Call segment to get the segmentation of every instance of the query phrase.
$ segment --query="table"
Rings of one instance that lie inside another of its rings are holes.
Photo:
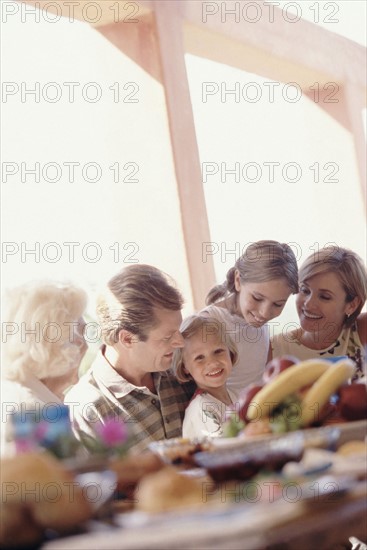
[[[302,499],[282,498],[274,502],[233,504],[210,510],[203,508],[195,511],[167,514],[149,517],[139,513],[116,516],[116,526],[108,527],[90,523],[92,532],[82,535],[60,539],[44,544],[41,550],[89,550],[94,547],[104,550],[167,550],[172,548],[198,550],[210,549],[215,550],[256,550],[266,548],[274,550],[352,548],[349,537],[355,537],[363,542],[367,542],[367,489],[366,480],[356,480],[351,490],[343,491],[342,480],[339,489],[327,497]],[[366,437],[367,421],[358,421],[339,426],[341,433],[339,445],[354,439],[362,440]]]

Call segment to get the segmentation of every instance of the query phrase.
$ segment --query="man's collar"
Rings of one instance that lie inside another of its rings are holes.
[[[107,359],[105,355],[106,345],[102,345],[92,365],[93,373],[94,377],[97,379],[117,397],[115,398],[121,398],[127,395],[133,391],[146,391],[146,388],[137,386],[129,382],[118,373]],[[168,374],[165,372],[158,372],[152,373],[152,375],[157,387],[157,382],[162,376],[166,376]]]

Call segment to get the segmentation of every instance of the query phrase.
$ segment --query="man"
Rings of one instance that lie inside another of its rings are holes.
[[[179,331],[183,298],[167,275],[152,266],[144,265],[131,265],[124,269],[109,281],[105,294],[98,300],[97,313],[104,343],[91,368],[68,393],[65,402],[69,406],[74,428],[85,445],[93,451],[96,429],[109,418],[121,419],[129,425],[131,447],[140,452],[152,441],[181,436],[184,411],[194,391],[192,384],[179,384],[170,369],[174,350],[183,346],[183,339]]]

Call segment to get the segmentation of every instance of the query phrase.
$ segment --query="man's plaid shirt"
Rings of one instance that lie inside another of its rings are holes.
[[[87,447],[88,436],[95,439],[95,428],[109,418],[120,418],[127,423],[133,435],[131,448],[138,452],[146,448],[149,442],[182,436],[182,424],[185,410],[195,390],[194,383],[180,384],[170,370],[163,372],[152,373],[157,394],[144,387],[137,387],[127,381],[112,368],[105,358],[103,345],[91,368],[67,394],[65,402],[69,407],[74,430]]]

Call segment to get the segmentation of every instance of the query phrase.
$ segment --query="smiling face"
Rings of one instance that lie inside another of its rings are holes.
[[[181,311],[174,311],[156,308],[155,312],[155,316],[157,323],[155,327],[149,331],[146,341],[134,340],[131,358],[133,362],[132,369],[137,369],[141,372],[156,372],[168,370],[171,366],[174,349],[183,347],[184,341],[179,331],[180,326],[182,319]]]
[[[287,300],[292,292],[285,279],[277,279],[259,283],[251,282],[242,283],[238,271],[235,272],[235,286],[237,293],[237,311],[239,311],[247,323],[253,326],[260,327],[267,322],[281,314]]]
[[[347,315],[353,314],[358,305],[358,299],[347,302],[347,295],[336,273],[332,272],[324,272],[315,275],[300,284],[300,291],[296,299],[296,305],[299,318],[302,329],[307,332],[319,332],[321,343],[328,334],[332,340],[340,334]]]
[[[219,334],[207,334],[207,331],[201,329],[185,341],[183,353],[184,368],[185,372],[189,373],[196,383],[199,388],[210,391],[210,389],[217,388],[224,386],[228,377],[232,370],[232,361],[228,347],[222,342]]]

